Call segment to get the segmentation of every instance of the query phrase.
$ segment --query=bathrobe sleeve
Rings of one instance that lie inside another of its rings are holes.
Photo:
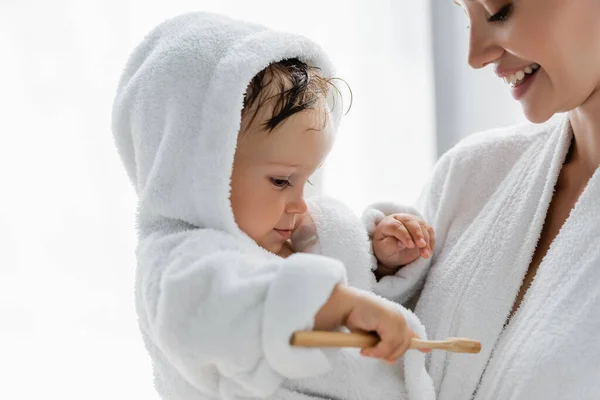
[[[297,330],[312,329],[315,314],[326,301],[335,285],[345,281],[345,271],[340,261],[312,254],[295,254],[286,259],[242,253],[238,242],[230,234],[208,229],[194,229],[189,231],[166,235],[152,234],[141,241],[138,250],[138,270],[136,286],[138,302],[138,314],[150,338],[162,354],[160,358],[165,359],[190,383],[199,390],[210,395],[227,399],[240,397],[264,397],[273,393],[285,378],[302,378],[322,374],[330,368],[329,361],[321,350],[294,348],[289,345],[290,335]]]
[[[395,275],[385,276],[373,284],[373,291],[386,298],[405,304],[412,299],[421,289],[431,264],[435,262],[437,252],[442,248],[445,235],[439,228],[445,230],[446,226],[445,221],[452,210],[444,210],[444,215],[440,215],[440,203],[449,187],[450,166],[452,162],[452,151],[442,156],[435,166],[432,177],[422,192],[416,207],[405,206],[389,202],[383,202],[375,203],[367,207],[363,213],[362,220],[371,242],[377,225],[387,216],[397,213],[406,213],[421,217],[433,227],[436,233],[436,242],[433,256],[428,259],[420,258],[400,268]],[[377,261],[374,256],[373,270],[377,269]]]
[[[371,243],[361,220],[353,211],[344,204],[332,198],[324,196],[318,196],[307,200],[308,211],[301,225],[297,228],[292,236],[293,251],[318,254],[337,259],[345,265],[349,285],[364,290],[370,290],[375,280],[371,270],[375,262],[371,247]]]

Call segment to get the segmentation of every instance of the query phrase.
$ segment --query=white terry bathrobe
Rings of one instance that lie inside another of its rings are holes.
[[[113,111],[113,130],[119,153],[139,197],[136,301],[140,330],[153,363],[156,389],[165,400],[273,398],[278,399],[434,399],[433,384],[426,372],[424,355],[412,350],[395,366],[361,356],[354,348],[342,351],[293,348],[288,343],[293,331],[312,329],[314,317],[337,283],[345,281],[365,289],[370,286],[372,258],[368,237],[360,220],[334,200],[322,199],[309,203],[317,240],[310,248],[325,255],[296,253],[285,260],[262,249],[236,226],[229,199],[230,181],[244,94],[252,77],[272,62],[294,57],[321,68],[325,78],[333,75],[328,59],[316,45],[302,37],[269,31],[262,27],[211,14],[195,13],[177,17],[156,27],[134,51],[122,75]],[[415,315],[400,306],[410,327],[423,338],[426,333]],[[337,126],[341,107],[333,108],[332,117]],[[294,242],[307,242],[306,238],[292,238]],[[404,386],[404,373],[409,383]]]
[[[557,179],[571,142],[572,132],[566,115],[543,125],[527,124],[485,132],[469,137],[442,157],[435,168],[432,180],[422,195],[419,208],[436,229],[437,241],[432,261],[420,260],[403,268],[394,276],[383,278],[375,288],[380,294],[404,303],[416,303],[415,312],[426,327],[430,339],[450,337],[469,337],[481,340],[484,348],[478,356],[467,358],[435,351],[428,358],[428,368],[440,400],[483,400],[502,399],[527,400],[600,399],[600,168],[595,172],[542,262],[535,278],[518,310],[505,326],[537,244]],[[402,207],[381,203],[367,209],[363,217],[371,232],[383,215],[403,211]]]

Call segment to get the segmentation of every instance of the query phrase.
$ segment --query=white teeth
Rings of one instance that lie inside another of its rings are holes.
[[[517,72],[511,75],[507,76],[503,78],[504,82],[512,86],[516,85],[518,83],[523,80],[526,76],[526,75],[531,74],[535,71],[540,68],[539,64],[534,63]]]

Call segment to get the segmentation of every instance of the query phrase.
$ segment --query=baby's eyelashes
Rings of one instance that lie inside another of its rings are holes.
[[[288,178],[277,178],[271,177],[269,179],[273,185],[279,188],[285,188],[291,186],[292,186]]]

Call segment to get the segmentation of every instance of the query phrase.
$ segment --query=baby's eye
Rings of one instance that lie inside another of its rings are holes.
[[[512,11],[512,6],[513,5],[509,4],[501,8],[497,13],[493,15],[489,18],[488,19],[489,22],[503,22],[507,20],[510,15]]]
[[[280,188],[284,188],[290,186],[292,186],[288,179],[274,178],[269,178],[272,184],[277,187]]]

